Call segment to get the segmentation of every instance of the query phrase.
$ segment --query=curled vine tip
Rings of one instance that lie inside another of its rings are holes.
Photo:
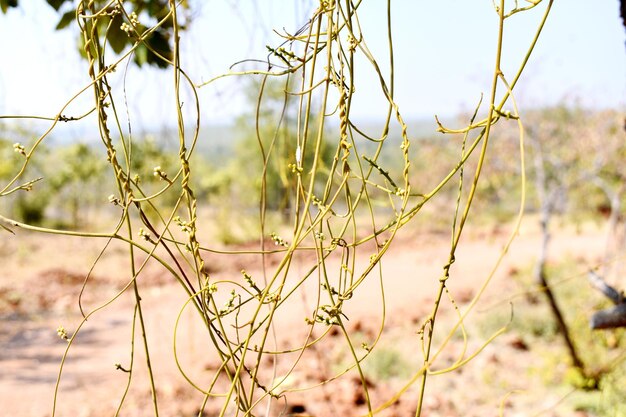
[[[120,363],[117,363],[114,365],[116,370],[119,370],[126,373],[130,373],[130,370],[123,367]]]

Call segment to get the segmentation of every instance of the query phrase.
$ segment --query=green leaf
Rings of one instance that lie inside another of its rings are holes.
[[[128,34],[122,30],[121,31],[121,26],[124,21],[122,15],[116,15],[113,19],[111,25],[107,34],[107,39],[111,47],[115,53],[119,54],[123,51],[126,46],[130,41]]]
[[[140,44],[135,50],[135,54],[134,61],[140,66],[144,65],[143,64],[147,63],[148,55],[148,50],[144,44]]]
[[[5,13],[6,13],[10,7],[17,7],[18,5],[18,1],[16,0],[0,0],[0,8],[4,14]]]
[[[157,30],[145,41],[150,46],[147,58],[147,62],[151,65],[155,65],[160,68],[165,68],[169,65],[161,57],[171,60],[172,58],[172,50],[169,41],[169,33]]]
[[[168,0],[153,0],[148,2],[147,3],[147,11],[150,16],[158,20],[162,19],[166,16],[169,11]]]
[[[58,11],[65,2],[69,0],[46,0],[49,5],[57,11]]]
[[[75,20],[76,16],[76,10],[72,10],[63,14],[56,27],[56,30],[58,30],[66,28],[69,24]]]
[[[85,50],[85,41],[83,37],[82,36],[78,36],[76,37],[76,41],[77,51],[79,54],[83,59],[87,59],[87,56]]]

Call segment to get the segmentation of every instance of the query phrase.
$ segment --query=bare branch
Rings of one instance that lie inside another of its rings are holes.
[[[588,277],[592,286],[600,291],[616,305],[615,307],[599,311],[592,315],[590,324],[592,329],[608,329],[622,327],[626,327],[626,301],[623,293],[617,290],[608,284],[597,274],[593,271],[589,271]]]
[[[618,291],[614,288],[606,283],[600,276],[593,271],[589,271],[588,276],[590,282],[592,286],[600,291],[615,304],[618,305],[624,303],[624,297],[623,293]]]
[[[626,327],[626,303],[624,303],[612,308],[599,311],[592,315],[591,320],[591,329],[608,329],[622,327]]]

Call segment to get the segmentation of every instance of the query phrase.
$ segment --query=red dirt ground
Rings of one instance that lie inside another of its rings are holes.
[[[16,237],[3,232],[0,244],[0,414],[5,416],[38,417],[52,415],[53,394],[61,359],[67,343],[59,338],[55,329],[62,324],[71,336],[80,322],[77,299],[85,275],[104,242],[18,232]],[[383,259],[386,321],[377,356],[373,355],[367,387],[374,408],[390,398],[409,381],[422,362],[419,329],[430,311],[449,248],[449,235],[432,233],[411,233],[399,236]],[[562,399],[568,394],[561,389],[546,387],[532,370],[541,366],[541,354],[518,335],[510,332],[495,339],[475,359],[454,372],[428,377],[423,416],[497,416],[501,409],[506,416],[536,415],[565,416],[575,413]],[[76,338],[64,367],[55,415],[92,417],[113,416],[123,394],[128,374],[114,368],[116,363],[129,367],[133,308],[132,291],[126,291],[114,302],[89,318]],[[196,416],[204,397],[183,379],[173,358],[172,337],[176,317],[187,298],[177,283],[154,264],[149,264],[139,280],[150,352],[158,388],[160,416]],[[508,228],[497,230],[468,230],[459,248],[447,288],[463,312],[491,271],[508,237]],[[496,309],[506,317],[510,303],[521,290],[538,251],[539,235],[528,218],[520,233],[467,322],[479,322]],[[306,391],[290,393],[272,404],[271,415],[357,416],[367,414],[362,384],[354,371],[336,381]],[[291,389],[316,385],[349,364],[343,336],[336,331],[306,354],[280,389]],[[598,299],[585,281],[585,270],[600,263],[605,245],[605,233],[591,226],[578,230],[564,229],[555,232],[549,259],[573,259],[583,289]],[[380,282],[374,277],[366,281],[345,308],[346,324],[358,347],[361,340],[372,343],[381,324]],[[87,312],[118,293],[128,281],[127,254],[122,247],[113,247],[96,268],[82,300]],[[201,326],[188,315],[184,315],[177,339],[181,365],[195,381],[205,381],[219,362],[214,359]],[[291,304],[286,303],[275,327],[277,346],[300,346],[309,327],[303,319],[310,315],[316,292],[313,284]],[[136,338],[135,376],[121,416],[153,416],[140,337]],[[235,260],[208,256],[209,268],[216,279],[240,279],[242,266],[259,281],[261,265],[246,257]],[[413,416],[417,402],[418,382],[380,416]],[[436,324],[434,352],[457,318],[454,308],[445,300]],[[440,370],[455,363],[462,351],[463,340],[455,335],[432,367]],[[485,342],[485,338],[469,330],[468,352],[473,352]],[[279,357],[275,374],[284,374],[294,359],[294,355]],[[205,415],[217,415],[219,398],[207,405]],[[368,258],[364,253],[354,269],[362,270]],[[552,348],[557,352],[565,352],[557,339]],[[295,275],[302,270],[297,264],[292,269]],[[268,364],[263,375],[272,375]]]

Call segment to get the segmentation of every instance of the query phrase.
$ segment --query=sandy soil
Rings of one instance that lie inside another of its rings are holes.
[[[81,322],[77,301],[84,278],[104,242],[20,233],[17,237],[3,233],[0,242],[0,415],[30,417],[52,415],[53,398],[61,361],[68,344],[57,335],[57,328],[62,325],[71,337]],[[381,281],[373,273],[345,305],[346,326],[356,343],[373,343],[382,324],[383,303],[386,317],[380,342],[364,366],[368,372],[368,394],[374,407],[381,405],[406,385],[422,362],[421,341],[418,332],[431,309],[449,249],[449,235],[417,232],[400,235],[383,260],[384,304],[381,299]],[[129,368],[134,300],[132,290],[122,291],[128,283],[128,260],[124,248],[113,245],[95,269],[81,300],[87,313],[118,294],[116,301],[93,313],[80,329],[64,364],[56,406],[56,416],[112,416],[119,405],[130,374],[115,368],[115,364]],[[517,334],[507,333],[494,340],[472,361],[453,372],[428,378],[424,406],[424,416],[497,416],[501,409],[506,416],[532,415],[547,410],[544,415],[573,415],[574,411],[561,401],[567,392],[545,386],[531,370],[539,366],[542,353],[525,343]],[[176,318],[188,298],[178,285],[154,263],[149,263],[140,278],[139,284],[150,355],[158,388],[160,416],[196,416],[204,396],[186,383],[175,363],[172,344]],[[457,253],[447,286],[460,311],[464,311],[489,275],[511,231],[504,228],[468,231]],[[539,235],[529,219],[467,321],[478,322],[496,311],[506,317],[510,302],[523,289],[538,249]],[[357,416],[367,414],[363,386],[354,371],[337,380],[302,392],[291,392],[272,403],[271,415]],[[278,388],[282,391],[317,385],[338,372],[350,362],[344,336],[335,330],[302,356],[287,380]],[[181,368],[199,385],[206,384],[219,363],[199,322],[186,309],[178,329],[177,350]],[[572,259],[584,290],[589,292],[584,276],[587,269],[600,263],[604,248],[604,232],[591,227],[580,230],[561,230],[555,233],[550,259]],[[317,284],[313,281],[282,307],[270,345],[281,348],[302,346],[310,327],[303,320],[312,314]],[[133,382],[120,416],[154,416],[141,341],[136,337]],[[251,257],[229,258],[209,255],[209,271],[215,279],[240,279],[242,267],[260,282],[261,265]],[[434,352],[458,318],[454,307],[445,295],[436,324]],[[400,416],[414,415],[419,388],[416,382],[393,405],[379,415]],[[432,369],[445,369],[462,356],[463,338],[455,336],[440,354]],[[269,362],[261,367],[265,382],[289,371],[298,355],[280,355],[274,370]],[[486,338],[471,330],[466,351],[473,352],[484,344]],[[310,258],[305,257],[291,269],[290,280],[303,272]],[[204,415],[216,415],[221,399],[209,401]],[[369,258],[362,253],[354,272],[363,271]],[[338,270],[339,260],[330,259],[330,270]],[[557,341],[552,348],[558,354],[565,352]],[[313,334],[320,335],[325,327],[317,326]]]

